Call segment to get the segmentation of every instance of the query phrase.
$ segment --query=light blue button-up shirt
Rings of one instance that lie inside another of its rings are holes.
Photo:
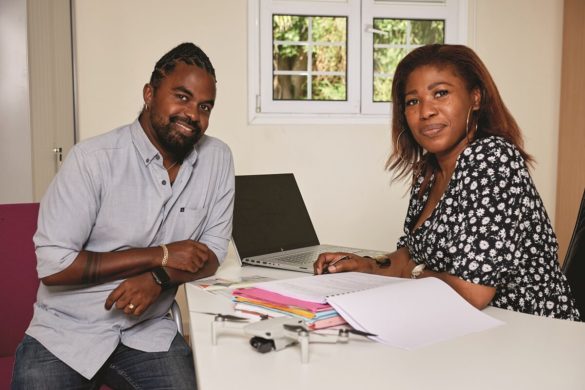
[[[225,258],[231,233],[234,189],[234,172],[232,155],[227,145],[215,138],[204,135],[183,163],[172,187],[157,149],[151,144],[137,119],[131,124],[77,144],[72,150],[41,201],[37,232],[34,237],[37,257],[37,270],[40,278],[62,271],[72,263],[80,251],[106,252],[155,246],[180,240],[191,239],[204,243],[216,254],[220,262]],[[114,308],[109,311],[104,308],[106,298],[122,281],[118,280],[94,286],[47,286],[40,284],[31,323],[26,333],[36,339],[61,360],[87,378],[93,377],[115,349],[120,341],[126,346],[146,352],[167,351],[177,331],[174,322],[165,317],[172,303],[176,290],[167,290],[139,317],[129,316]]]

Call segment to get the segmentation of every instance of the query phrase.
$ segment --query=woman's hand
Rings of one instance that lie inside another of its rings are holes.
[[[318,259],[313,263],[314,270],[314,274],[333,273],[355,271],[355,272],[374,273],[375,263],[372,259],[358,256],[354,254],[341,252],[327,252],[319,255]]]
[[[383,256],[391,259],[391,266],[379,267],[375,260],[370,258],[361,257],[354,254],[341,252],[331,253],[324,253],[320,255],[313,265],[315,274],[331,273],[352,271],[377,274],[396,277],[410,277],[409,261],[416,265],[410,258],[410,254],[405,246],[396,251]],[[407,273],[408,276],[403,276],[402,273]]]

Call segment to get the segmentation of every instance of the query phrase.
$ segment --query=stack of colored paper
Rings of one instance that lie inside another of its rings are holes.
[[[301,318],[305,321],[308,327],[312,329],[319,329],[344,324],[347,322],[327,303],[319,303],[311,302],[289,297],[259,288],[252,287],[233,290],[233,299],[235,303],[235,309],[245,313],[250,313],[272,317],[289,316]]]
[[[354,272],[337,273],[270,281],[256,284],[254,289],[242,289],[236,296],[252,300],[258,300],[263,306],[268,301],[289,310],[298,309],[305,313],[313,313],[317,319],[322,310],[332,312],[332,308],[355,329],[373,334],[374,340],[396,347],[407,349],[414,349],[468,334],[489,329],[503,324],[501,320],[494,319],[473,306],[447,284],[439,279],[433,278],[406,279]]]

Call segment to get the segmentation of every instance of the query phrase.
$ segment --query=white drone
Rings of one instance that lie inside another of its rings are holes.
[[[266,353],[273,350],[278,351],[293,345],[300,344],[301,350],[301,363],[309,363],[309,343],[313,342],[328,343],[348,343],[350,333],[367,337],[376,336],[369,333],[346,328],[317,332],[309,330],[302,319],[297,319],[289,317],[263,318],[259,321],[249,323],[249,319],[228,314],[204,313],[216,315],[211,326],[212,344],[217,345],[218,334],[224,329],[242,330],[243,334],[251,336],[250,343],[255,350],[261,353]]]

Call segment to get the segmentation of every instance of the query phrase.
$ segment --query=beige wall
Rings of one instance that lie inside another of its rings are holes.
[[[157,59],[166,51],[182,41],[194,41],[206,51],[215,65],[218,77],[218,97],[208,133],[228,142],[234,154],[237,174],[294,172],[300,186],[322,242],[392,249],[401,231],[407,203],[405,185],[390,185],[390,176],[383,171],[389,143],[388,125],[276,125],[248,126],[247,121],[247,18],[247,6],[245,0],[175,0],[163,3],[157,0],[101,0],[75,2],[79,122],[80,139],[86,139],[133,120],[142,106],[141,91]],[[491,70],[506,102],[525,132],[528,150],[539,161],[533,175],[550,215],[554,218],[562,25],[562,0],[470,0],[470,45],[475,48]]]
[[[527,151],[535,157],[536,161],[533,178],[544,202],[550,217],[554,220],[555,210],[558,132],[562,50],[563,10],[563,0],[477,0],[471,3],[476,5],[475,42],[470,42],[487,65],[499,88],[501,95],[523,131],[525,138]]]
[[[33,201],[32,161],[29,86],[29,73],[27,51],[27,7],[26,0],[1,0],[0,5],[0,154],[0,203],[21,203]]]

